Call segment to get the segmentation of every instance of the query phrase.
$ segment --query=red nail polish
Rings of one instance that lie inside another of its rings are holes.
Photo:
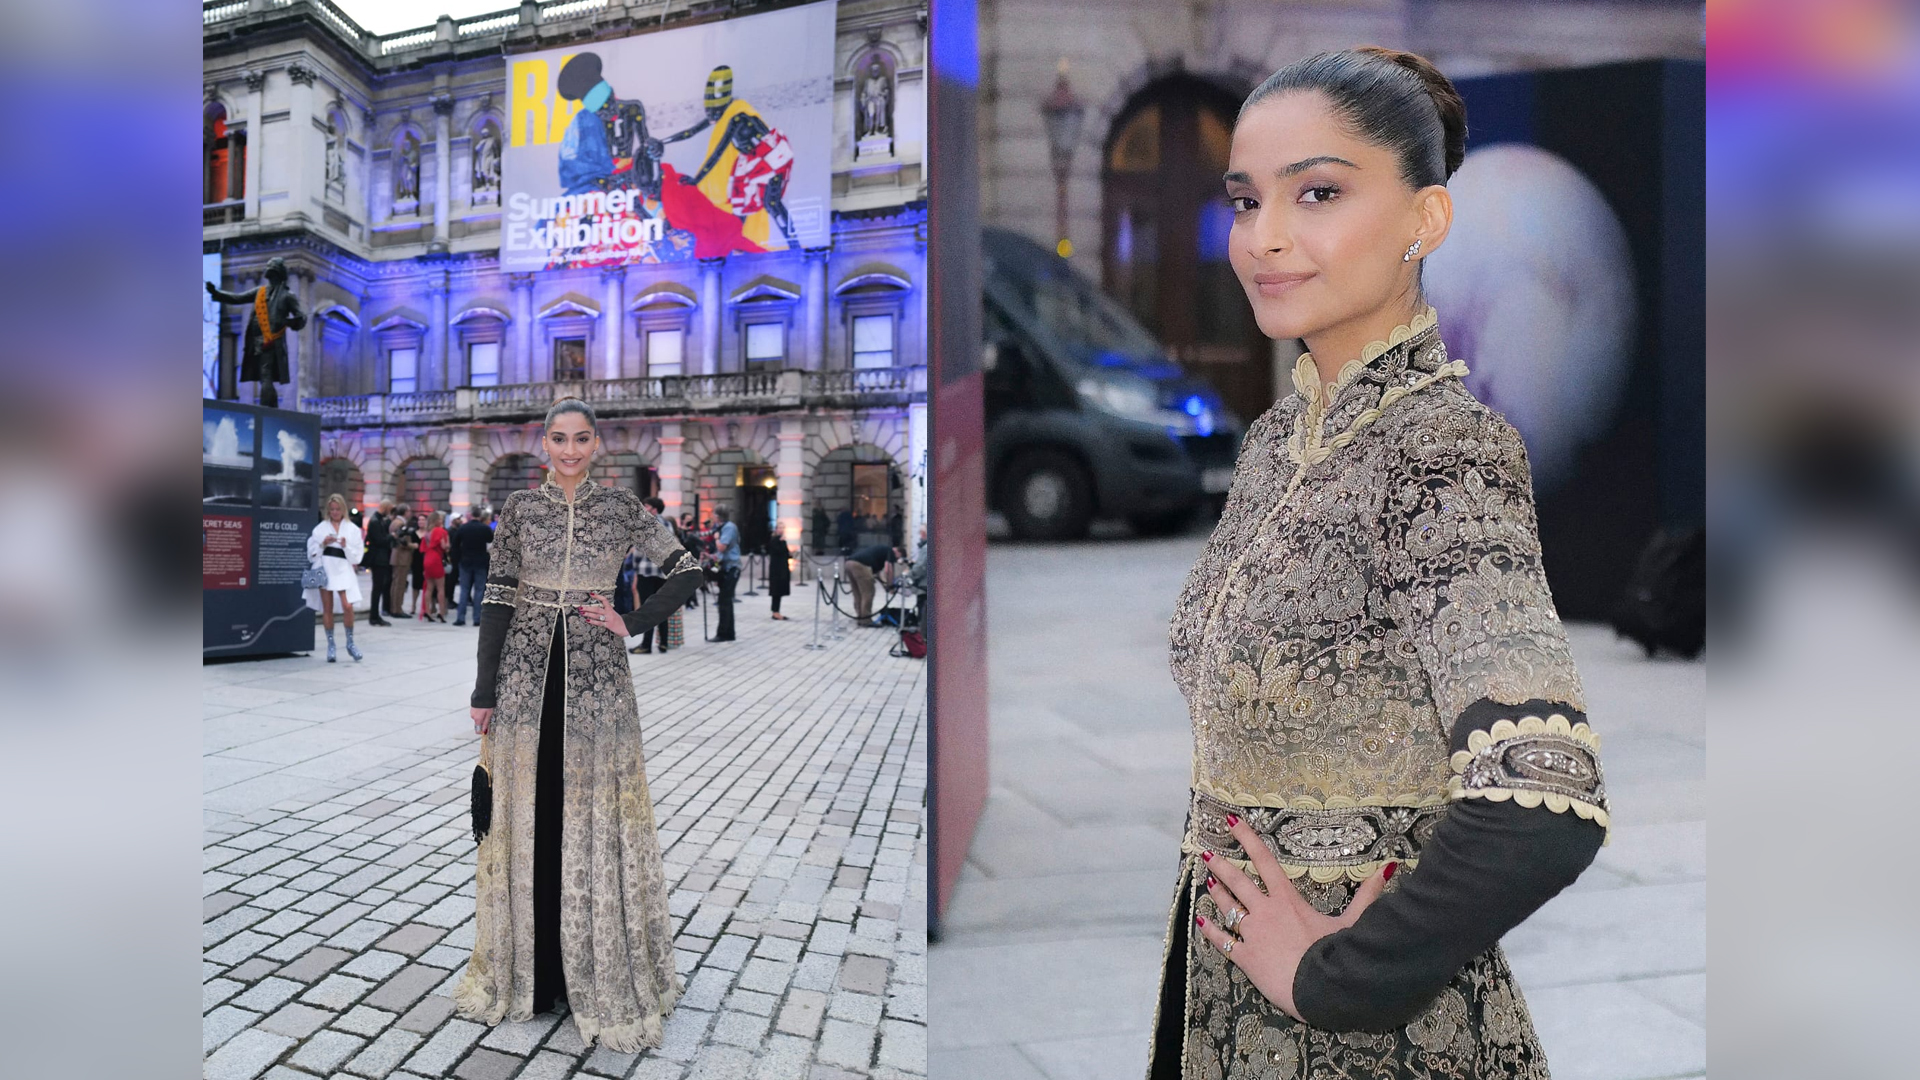
[[[1196,924],[1204,927],[1206,925],[1206,921],[1203,916],[1196,916]]]
[[[1215,879],[1212,875],[1208,875],[1206,882],[1207,887],[1210,888],[1214,887],[1216,883]]]
[[[1213,856],[1211,851],[1203,851],[1201,854],[1203,861],[1210,862],[1210,860]]]
[[[1383,880],[1390,881],[1397,868],[1397,862],[1388,862],[1383,869]]]
[[[1237,814],[1228,813],[1227,820],[1230,827],[1237,826],[1240,820]]]

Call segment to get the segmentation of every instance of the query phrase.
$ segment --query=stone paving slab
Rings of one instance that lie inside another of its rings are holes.
[[[666,1026],[665,1046],[632,1056],[582,1045],[572,1020],[550,1014],[490,1028],[453,1016],[450,993],[473,946],[474,845],[468,822],[468,787],[477,747],[466,712],[477,642],[474,629],[410,621],[356,631],[365,662],[299,656],[204,667],[203,1048],[208,1078],[530,1080],[924,1078],[927,1067],[925,662],[886,656],[892,634],[847,628],[818,651],[804,649],[812,624],[767,620],[764,598],[748,597],[738,606],[739,643],[702,642],[697,612],[689,612],[689,646],[667,654],[631,656],[673,916],[677,965],[690,988]]]
[[[1191,741],[1185,706],[1167,668],[1166,629],[1180,588],[1205,539],[1197,535],[1155,541],[1113,540],[1064,545],[993,545],[988,552],[991,789],[938,944],[928,954],[938,1024],[930,1031],[932,1080],[1132,1080],[1143,1073],[1188,793]],[[1557,1077],[1608,1080],[1703,1076],[1705,1067],[1705,665],[1645,660],[1601,626],[1571,625],[1569,630],[1602,747],[1615,824],[1611,843],[1576,884],[1508,935],[1504,943]],[[1099,584],[1063,603],[1062,581]]]

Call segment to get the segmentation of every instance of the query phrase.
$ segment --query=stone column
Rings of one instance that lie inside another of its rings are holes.
[[[443,269],[433,269],[428,274],[428,288],[430,299],[429,325],[421,359],[421,370],[424,377],[420,381],[420,390],[441,390],[455,385],[451,378],[455,373],[449,363],[449,273]]]
[[[364,504],[368,509],[377,508],[385,496],[386,479],[381,458],[379,432],[363,433],[359,444],[363,452],[364,462],[361,466],[364,485]]]
[[[454,512],[465,515],[474,504],[472,474],[472,448],[474,429],[470,424],[456,424],[449,428],[449,469],[451,484],[451,506]]]
[[[609,380],[622,379],[626,315],[624,308],[624,280],[627,270],[621,266],[602,270],[603,292],[604,378]]]
[[[806,320],[805,366],[811,371],[825,370],[828,366],[828,279],[827,270],[829,248],[807,248],[807,276],[804,289]]]
[[[797,551],[802,548],[806,496],[804,447],[806,434],[802,417],[782,417],[780,421],[779,439],[780,443],[776,472],[777,482],[778,526],[790,547]]]
[[[310,148],[316,137],[312,123],[315,70],[297,61],[286,68],[292,86],[288,121],[290,132],[287,145],[288,161],[287,169],[289,205],[288,218],[303,222],[310,218],[307,209],[312,197],[313,179],[309,165],[311,159]]]
[[[684,470],[682,425],[676,421],[661,424],[658,439],[660,450],[658,468],[661,486],[660,497],[666,506],[666,512],[677,519],[684,503]]]
[[[720,341],[722,320],[721,273],[724,258],[700,260],[702,276],[700,306],[702,332],[699,374],[710,375],[720,371]]]
[[[249,70],[244,75],[249,96],[245,130],[246,138],[246,153],[243,176],[244,216],[249,223],[257,223],[260,211],[260,196],[259,191],[261,172],[260,159],[264,142],[263,124],[265,71]]]
[[[547,380],[535,376],[532,297],[533,273],[514,273],[508,275],[512,296],[512,354],[507,361],[512,376],[507,382],[528,383]]]
[[[441,90],[431,99],[436,117],[435,140],[435,197],[433,215],[433,233],[432,250],[447,250],[449,239],[449,210],[451,198],[451,119],[454,103],[452,94]]]
[[[905,479],[907,504],[904,544],[911,555],[918,538],[918,529],[928,524],[930,512],[930,473],[928,457],[928,405],[924,402],[916,402],[909,405],[907,418],[908,428],[908,467]]]
[[[355,369],[350,385],[352,394],[381,393],[386,389],[379,380],[379,359],[371,326],[372,298],[367,294],[360,294],[357,313],[360,321],[355,331],[354,363]]]

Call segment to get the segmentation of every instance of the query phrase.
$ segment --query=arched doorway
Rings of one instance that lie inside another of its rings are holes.
[[[1222,87],[1183,73],[1151,83],[1129,101],[1109,132],[1103,164],[1104,288],[1128,307],[1188,371],[1217,388],[1227,406],[1244,422],[1251,422],[1273,402],[1271,345],[1260,332],[1228,259],[1228,231],[1233,220],[1220,179],[1227,167],[1232,127],[1240,99]]]
[[[321,462],[319,469],[320,498],[323,508],[330,495],[337,493],[344,497],[350,509],[363,507],[365,486],[363,474],[357,465],[346,457],[333,457]]]
[[[823,457],[813,472],[809,501],[807,544],[817,553],[830,550],[845,552],[861,546],[880,543],[899,544],[904,518],[904,500],[899,470],[890,453],[869,443],[840,446]]]
[[[772,468],[751,451],[738,448],[716,450],[706,458],[692,474],[696,485],[695,510],[702,525],[709,522],[712,507],[726,505],[740,530],[743,553],[764,552],[773,511],[775,487],[765,482],[773,478]]]
[[[406,502],[414,514],[450,510],[452,485],[448,465],[437,457],[424,456],[407,459],[395,472],[393,490],[396,502]]]
[[[514,491],[537,488],[544,478],[545,470],[533,454],[513,453],[498,458],[488,470],[486,483],[487,501],[497,513]]]
[[[657,470],[652,466],[646,464],[639,454],[631,452],[622,452],[604,456],[597,460],[593,468],[593,480],[606,486],[622,488],[633,491],[643,499],[658,495],[659,485]]]

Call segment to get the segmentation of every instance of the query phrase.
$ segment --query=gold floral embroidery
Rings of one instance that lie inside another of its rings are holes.
[[[1464,389],[1429,308],[1345,367],[1331,386],[1321,387],[1310,361],[1295,368],[1295,390],[1250,424],[1219,523],[1187,579],[1169,629],[1170,664],[1193,721],[1195,806],[1234,805],[1262,826],[1293,886],[1319,911],[1343,911],[1357,884],[1406,847],[1380,846],[1402,824],[1411,838],[1454,797],[1449,730],[1466,706],[1485,697],[1515,707],[1536,698],[1585,709],[1580,682],[1541,567],[1528,464],[1518,433]],[[1398,1033],[1326,1032],[1300,1024],[1277,1010],[1200,936],[1179,934],[1170,920],[1166,978],[1183,980],[1186,1029],[1180,1046],[1154,1048],[1187,1078],[1396,1077],[1467,1080],[1493,1076],[1545,1080],[1547,1066],[1498,946],[1469,962],[1430,1009]],[[1186,837],[1175,916],[1215,915],[1197,852],[1221,842],[1198,812]],[[1418,844],[1401,862],[1409,876],[1418,872]]]
[[[628,1054],[661,1043],[664,1020],[684,986],[675,965],[667,891],[646,777],[632,671],[622,636],[588,623],[577,611],[554,602],[534,602],[527,587],[490,586],[488,601],[514,603],[496,679],[497,706],[486,743],[494,794],[492,826],[477,852],[475,948],[453,996],[461,1016],[490,1024],[532,1016],[534,938],[532,892],[535,783],[549,644],[558,624],[565,656],[562,863],[570,869],[561,900],[562,963],[571,1011],[583,1041]],[[612,584],[631,544],[658,564],[684,548],[632,492],[583,483],[571,501],[552,483],[515,494],[503,506],[489,576],[521,582]]]
[[[1452,754],[1451,798],[1483,798],[1493,801],[1509,800],[1526,807],[1545,806],[1556,814],[1571,811],[1606,828],[1610,826],[1604,780],[1598,757],[1599,738],[1584,721],[1570,724],[1566,716],[1555,712],[1546,718],[1525,715],[1518,722],[1505,718],[1468,734],[1467,748]]]

